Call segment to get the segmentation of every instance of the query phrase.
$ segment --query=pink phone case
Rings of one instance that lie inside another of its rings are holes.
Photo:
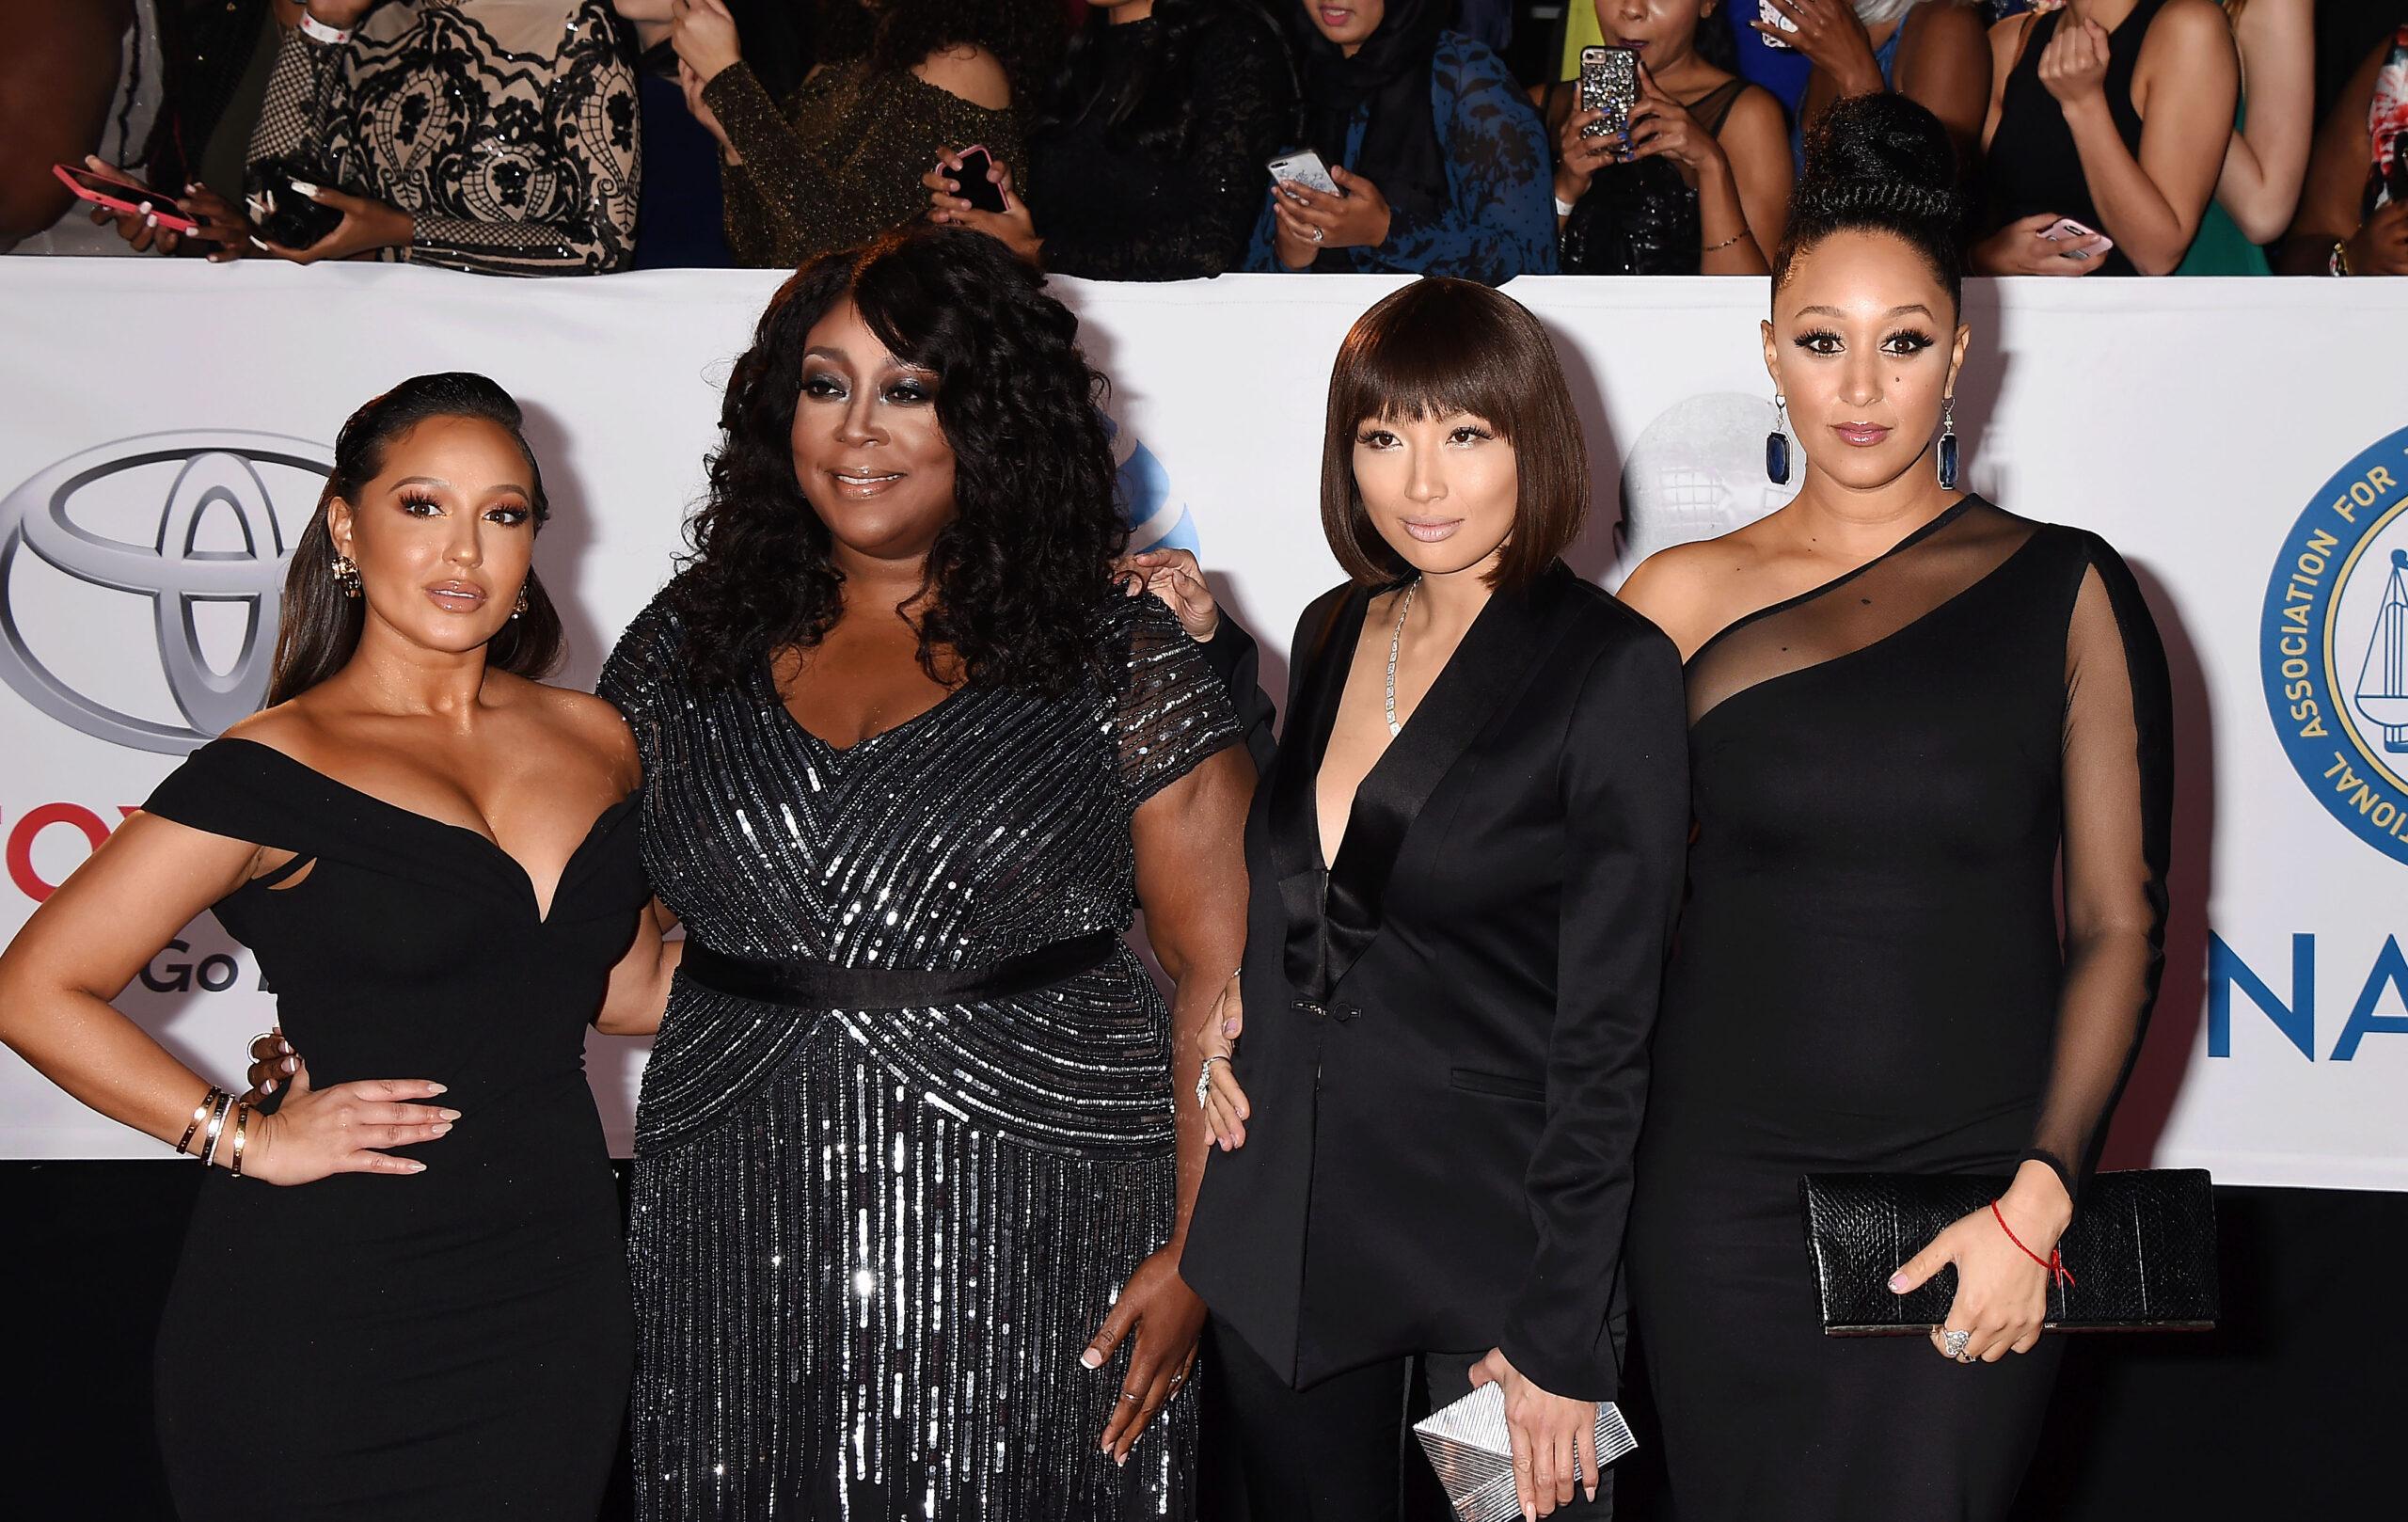
[[[2087,259],[2110,250],[2115,246],[2113,239],[2070,218],[2063,218],[2040,233],[2043,240],[2067,245],[2060,251],[2060,258]]]
[[[200,225],[175,210],[172,198],[137,185],[107,180],[92,171],[63,164],[54,165],[54,174],[80,198],[119,213],[154,218],[158,226],[184,234],[198,232]],[[93,182],[114,186],[119,194],[110,194],[99,188]]]

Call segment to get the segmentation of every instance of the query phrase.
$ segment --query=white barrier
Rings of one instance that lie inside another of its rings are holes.
[[[2110,1158],[2210,1167],[2226,1182],[2408,1189],[2408,969],[2390,896],[2408,885],[2408,402],[2393,369],[2408,346],[2408,281],[1977,281],[1967,301],[1976,338],[1957,411],[1972,484],[2019,513],[2099,529],[2132,561],[2169,636],[2179,706],[2181,802],[2165,995]],[[523,400],[558,513],[538,552],[575,643],[569,680],[590,681],[615,633],[666,577],[714,435],[719,387],[778,276],[700,272],[517,284],[408,268],[0,259],[0,935],[7,935],[190,747],[248,707],[263,686],[279,553],[298,533],[338,424],[357,402],[409,373],[483,370]],[[1393,280],[1233,277],[1169,287],[1063,284],[1112,395],[1142,539],[1196,543],[1237,612],[1275,648],[1308,598],[1337,579],[1314,512],[1325,374],[1343,330]],[[1588,424],[1600,516],[1576,563],[1611,584],[1624,513],[1630,553],[1735,526],[1780,502],[1760,469],[1771,408],[1756,335],[1765,289],[1751,279],[1555,280],[1512,288],[1555,332]],[[237,1075],[242,1041],[271,1018],[249,957],[206,918],[136,979],[119,1005],[221,1081]],[[160,1157],[157,1145],[91,1116],[0,1052],[0,1157]],[[615,1144],[625,1145],[641,1051],[597,1037],[589,1054]]]

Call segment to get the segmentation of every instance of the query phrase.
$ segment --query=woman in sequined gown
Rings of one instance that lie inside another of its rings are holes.
[[[639,1105],[630,1252],[641,1335],[632,1432],[639,1515],[649,1519],[800,1516],[1089,1519],[1191,1513],[1194,1398],[1180,1391],[1205,1313],[1176,1270],[1206,1143],[1195,1105],[1174,1106],[1196,1077],[1192,1040],[1241,952],[1244,889],[1239,837],[1252,782],[1223,688],[1168,611],[1111,584],[1120,529],[1110,452],[1069,313],[994,239],[927,225],[802,270],[775,298],[732,379],[692,563],[628,629],[601,683],[634,728],[647,778],[642,822],[647,868],[689,937]],[[1152,949],[1178,987],[1169,1007],[1120,937],[1142,902]]]

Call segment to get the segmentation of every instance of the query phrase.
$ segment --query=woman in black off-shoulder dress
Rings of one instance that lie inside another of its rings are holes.
[[[1912,1522],[2004,1517],[2036,1441],[2061,1348],[2039,1328],[2047,1273],[2008,1233],[2046,1259],[2065,1227],[2154,997],[2161,957],[2172,790],[2165,657],[2131,571],[2096,533],[2025,519],[1952,487],[1931,447],[1969,335],[1957,319],[1945,132],[1911,102],[1883,95],[1839,103],[1823,118],[1776,279],[1766,349],[1808,478],[1796,503],[1732,536],[1662,552],[1623,590],[1686,650],[1694,818],[1687,903],[1664,995],[1631,1221],[1632,1294],[1683,1522]],[[1974,1174],[2000,1180],[1999,1202],[1898,1251],[1907,1288],[1953,1262],[1956,1302],[1932,1337],[1827,1339],[1800,1225],[1799,1178],[1825,1171]]]

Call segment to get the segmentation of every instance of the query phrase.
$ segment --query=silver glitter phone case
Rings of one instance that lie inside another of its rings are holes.
[[[1439,1410],[1413,1428],[1462,1522],[1520,1522],[1523,1513],[1515,1494],[1512,1455],[1501,1385],[1490,1384]],[[1594,1445],[1600,1468],[1635,1450],[1637,1442],[1616,1403],[1599,1403]]]

